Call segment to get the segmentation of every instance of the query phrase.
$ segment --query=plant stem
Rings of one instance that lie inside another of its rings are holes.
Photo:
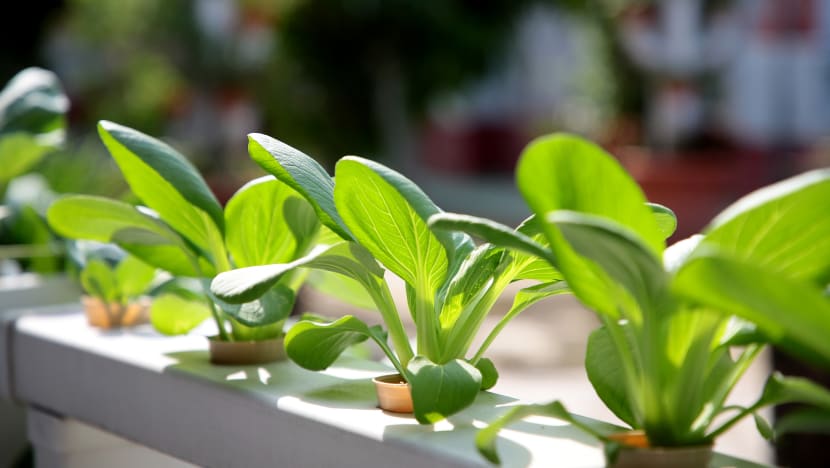
[[[216,304],[211,300],[209,296],[205,295],[205,298],[209,306],[212,315],[217,325],[219,336],[222,341],[233,341],[225,329],[224,325],[224,321],[221,319],[220,312],[217,308]]]
[[[405,369],[414,354],[397,310],[387,284],[383,279],[379,278],[370,284],[364,283],[364,287],[369,293],[381,314],[385,324],[401,366]]]

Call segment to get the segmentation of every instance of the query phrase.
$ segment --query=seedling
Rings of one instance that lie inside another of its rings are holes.
[[[387,329],[369,325],[350,315],[331,322],[304,320],[293,326],[286,336],[286,354],[303,368],[325,370],[349,346],[369,338],[375,341],[411,388],[415,416],[420,423],[433,423],[468,406],[482,389],[490,388],[498,378],[493,364],[483,356],[497,334],[515,316],[542,298],[568,291],[558,273],[548,263],[533,256],[490,244],[475,246],[469,235],[430,230],[426,219],[441,211],[413,182],[385,166],[357,157],[345,157],[337,163],[333,180],[312,158],[266,135],[249,135],[249,152],[258,164],[308,199],[323,224],[338,237],[327,244],[320,244],[312,253],[293,262],[243,268],[219,274],[212,283],[212,292],[227,302],[252,301],[281,281],[283,276],[299,269],[317,269],[341,274],[358,282],[372,299]],[[475,352],[470,347],[491,307],[508,284],[519,279],[534,280],[538,283],[519,291],[509,312],[502,318]],[[384,268],[403,279],[406,285],[407,304],[416,327],[415,348],[411,346],[384,276]],[[515,235],[543,241],[542,233],[535,230],[532,222],[517,227]]]

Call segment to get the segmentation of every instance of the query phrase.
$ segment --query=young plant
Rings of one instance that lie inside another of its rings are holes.
[[[165,296],[156,300],[151,311],[153,324],[163,333],[174,334],[187,332],[210,315],[215,319],[220,339],[228,341],[258,340],[282,336],[284,321],[292,309],[297,291],[304,279],[304,271],[287,274],[256,299],[242,304],[228,304],[210,295],[208,284],[215,275],[232,268],[291,261],[306,254],[314,242],[319,224],[309,204],[287,185],[270,176],[253,180],[241,188],[229,201],[224,211],[197,170],[178,152],[163,142],[132,129],[104,120],[98,126],[100,135],[134,193],[146,206],[136,206],[103,197],[80,195],[64,196],[53,203],[48,212],[48,220],[55,230],[65,237],[114,243],[146,263],[180,278],[199,278],[203,288],[202,300],[208,307],[187,306],[181,297]]]
[[[824,291],[830,277],[830,218],[826,217],[830,193],[830,170],[813,171],[762,189],[733,204],[713,220],[704,233],[665,248],[665,240],[675,227],[665,212],[656,217],[640,189],[611,156],[593,144],[573,136],[553,135],[533,141],[522,155],[516,173],[520,191],[536,217],[536,227],[544,232],[548,247],[532,241],[523,247],[528,253],[544,248],[547,260],[560,272],[579,301],[597,313],[604,325],[589,336],[586,360],[587,375],[606,407],[632,428],[644,430],[651,446],[690,446],[710,444],[740,419],[752,414],[763,436],[773,433],[757,412],[766,405],[798,401],[830,409],[830,392],[805,380],[771,375],[760,398],[748,407],[726,406],[727,396],[766,343],[774,343],[788,352],[830,365],[830,304]],[[559,403],[513,410],[480,434],[477,444],[488,459],[496,462],[495,441],[499,428],[533,411],[568,419],[569,415]],[[470,230],[471,220],[460,223],[446,216],[433,219],[434,228]],[[505,244],[499,237],[484,235],[491,243]],[[606,434],[587,428],[613,446]],[[525,239],[514,237],[510,245],[525,243]]]
[[[80,272],[81,286],[88,295],[99,299],[106,304],[116,304],[120,306],[125,306],[146,292],[155,277],[156,269],[136,258],[128,255],[119,261],[114,267],[108,262],[102,259],[94,258],[89,259]]]
[[[266,135],[249,135],[249,152],[258,164],[304,196],[336,239],[295,262],[243,268],[219,274],[212,283],[213,293],[229,303],[253,300],[295,269],[317,269],[341,274],[358,282],[372,299],[386,327],[369,326],[352,315],[327,323],[305,320],[294,325],[286,336],[286,354],[302,367],[314,370],[327,369],[348,346],[369,338],[376,342],[411,388],[415,416],[420,423],[432,423],[469,406],[479,391],[495,384],[497,375],[491,362],[483,356],[495,337],[510,319],[540,299],[567,291],[558,273],[548,263],[533,256],[488,244],[476,247],[467,234],[431,231],[426,220],[441,211],[419,188],[402,175],[378,163],[355,157],[344,157],[337,163],[334,179],[310,157]],[[519,291],[509,312],[502,318],[475,352],[471,352],[472,342],[490,309],[507,285],[518,279],[535,280],[539,283]],[[412,348],[384,276],[384,267],[405,281],[408,308],[416,327],[416,349]],[[523,223],[512,235],[543,242],[541,233],[530,223]]]
[[[69,103],[56,76],[51,72],[38,68],[27,68],[16,74],[0,92],[0,193],[2,200],[0,210],[0,259],[26,259],[24,268],[43,273],[57,271],[60,261],[54,238],[43,216],[45,208],[41,202],[52,195],[44,178],[39,174],[24,174],[31,169],[48,154],[58,149],[63,142],[65,134],[65,116]]]

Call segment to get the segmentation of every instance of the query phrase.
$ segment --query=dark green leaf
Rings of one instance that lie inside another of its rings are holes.
[[[490,359],[486,358],[481,358],[475,365],[476,368],[480,373],[482,377],[481,386],[481,390],[489,390],[497,383],[499,376],[498,370]]]
[[[360,320],[352,316],[348,315],[328,324],[315,321],[300,321],[290,328],[285,339],[285,346],[286,352],[290,359],[302,367],[311,370],[322,370],[328,368],[348,347],[371,338],[385,342],[385,337],[380,327],[370,327]]]
[[[473,403],[481,388],[482,377],[479,371],[468,363],[458,359],[442,364],[436,364],[422,357],[415,357],[409,364],[408,368],[412,375],[410,381],[415,418],[422,424],[432,424],[460,411]]]
[[[797,377],[786,377],[775,371],[768,379],[766,383],[761,397],[756,406],[775,405],[786,403],[802,403],[810,405],[825,411],[830,410],[830,391],[822,386],[805,378]]]
[[[253,133],[248,135],[249,142],[248,149],[252,159],[264,169],[299,193],[309,201],[323,224],[347,240],[352,240],[352,237],[336,210],[333,196],[334,182],[322,166],[309,156],[282,142],[263,134]]]
[[[753,413],[753,418],[757,429],[759,433],[764,438],[768,440],[773,440],[775,436],[775,432],[766,419],[762,416],[758,412]]]
[[[276,285],[267,291],[259,298],[250,302],[239,304],[230,304],[226,307],[222,307],[223,311],[247,327],[258,327],[273,324],[282,321],[290,315],[295,301],[295,295],[294,291],[287,287],[282,285]]]
[[[775,435],[777,439],[786,434],[793,433],[811,433],[830,434],[830,411],[811,408],[804,408],[791,411],[778,418],[775,424]]]
[[[637,423],[631,404],[632,399],[628,394],[628,388],[622,359],[612,338],[606,327],[601,327],[591,333],[588,340],[585,361],[585,368],[589,379],[597,394],[606,406],[620,419],[632,427],[636,427]]]
[[[20,132],[37,135],[40,140],[57,138],[56,144],[62,139],[62,132],[64,124],[64,115],[69,107],[69,101],[63,91],[57,76],[50,71],[35,67],[31,67],[23,70],[14,76],[7,84],[0,93],[0,134]]]

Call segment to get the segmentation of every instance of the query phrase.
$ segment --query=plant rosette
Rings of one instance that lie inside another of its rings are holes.
[[[145,296],[156,275],[156,269],[132,256],[124,256],[113,269],[106,260],[95,258],[88,259],[80,272],[81,286],[87,294],[81,297],[87,319],[90,325],[104,329],[133,326],[146,323],[149,317],[150,298]]]
[[[299,269],[327,271],[339,275],[345,290],[362,291],[362,301],[378,311],[385,327],[367,324],[352,315],[332,321],[300,320],[286,334],[286,351],[290,359],[304,368],[320,371],[330,366],[347,347],[371,338],[411,388],[414,417],[422,424],[434,423],[470,405],[481,390],[492,388],[498,376],[493,363],[483,356],[498,333],[511,319],[540,299],[569,291],[556,270],[547,262],[531,255],[487,243],[476,246],[467,234],[431,230],[426,220],[441,211],[416,184],[397,172],[375,162],[356,157],[343,157],[337,164],[332,178],[314,159],[281,142],[262,134],[249,135],[249,153],[259,165],[302,195],[312,205],[329,236],[304,257],[291,262],[245,268],[219,273],[210,285],[214,295],[229,303],[254,300],[288,274]],[[496,300],[511,282],[522,279],[537,282],[517,293],[511,309],[499,320],[478,349],[471,349],[475,337]],[[416,327],[415,349],[411,344],[385,278],[386,269],[405,281],[408,309]],[[527,221],[510,234],[544,243],[543,234]]]
[[[185,157],[164,142],[132,129],[107,121],[98,124],[99,135],[120,169],[132,191],[144,205],[138,206],[102,197],[83,195],[62,196],[50,206],[47,216],[52,229],[66,237],[114,243],[142,261],[171,274],[173,278],[161,288],[150,310],[150,319],[156,329],[165,334],[184,334],[211,316],[215,322],[219,340],[231,342],[259,341],[282,337],[285,320],[293,308],[297,291],[304,281],[307,273],[300,271],[289,273],[255,299],[246,303],[230,304],[215,297],[209,292],[209,283],[216,274],[233,268],[292,261],[307,254],[317,237],[320,225],[310,205],[289,186],[270,176],[252,180],[237,191],[223,209],[200,174]]]
[[[798,426],[797,421],[773,429],[757,412],[768,405],[795,402],[810,405],[813,412],[830,422],[830,391],[805,379],[770,375],[758,400],[747,406],[726,405],[726,398],[764,346],[771,343],[792,354],[826,366],[830,365],[830,304],[825,291],[830,275],[830,217],[826,216],[830,195],[830,169],[808,172],[749,194],[720,213],[702,233],[666,248],[665,240],[673,233],[676,221],[670,210],[647,202],[640,188],[613,157],[594,144],[574,136],[558,134],[537,139],[522,154],[516,172],[517,184],[548,244],[544,245],[515,236],[509,246],[526,243],[525,252],[546,251],[545,258],[559,271],[576,297],[599,317],[603,325],[589,336],[585,363],[587,375],[599,397],[613,413],[633,429],[644,431],[653,446],[668,447],[706,446],[744,417],[752,416],[761,434],[769,438]],[[492,228],[492,221],[467,219],[463,224],[446,214],[433,217],[432,226],[471,232],[478,226]],[[495,432],[519,412],[492,423],[493,430],[480,437],[479,449],[495,462]],[[479,229],[484,238],[495,244],[506,245],[502,239]],[[568,413],[558,406],[552,416],[565,417]],[[549,407],[535,407],[545,415]],[[502,226],[500,237],[510,231]],[[597,433],[606,442],[608,434]]]

